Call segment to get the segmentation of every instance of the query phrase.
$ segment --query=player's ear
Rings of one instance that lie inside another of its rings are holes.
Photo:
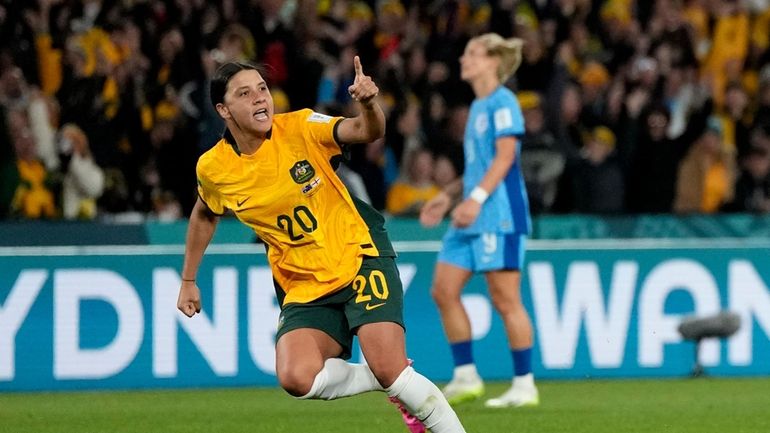
[[[216,109],[218,113],[223,119],[227,119],[231,117],[230,114],[229,110],[224,104],[220,103],[219,103],[217,104],[216,105]]]

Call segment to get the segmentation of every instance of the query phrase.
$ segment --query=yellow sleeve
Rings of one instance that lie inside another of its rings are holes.
[[[336,117],[314,112],[311,110],[308,109],[299,111],[300,121],[314,141],[320,144],[327,155],[331,156],[340,154],[341,150],[334,133],[336,127],[343,117]]]
[[[62,82],[62,70],[61,59],[62,55],[61,51],[53,48],[51,35],[46,33],[36,35],[35,40],[36,50],[39,68],[39,77],[42,91],[47,95],[54,95],[60,87]]]
[[[210,181],[206,174],[206,168],[207,166],[203,161],[199,160],[196,169],[198,194],[201,199],[209,208],[212,212],[218,215],[221,215],[225,213],[225,207],[222,201],[221,196],[214,183]]]

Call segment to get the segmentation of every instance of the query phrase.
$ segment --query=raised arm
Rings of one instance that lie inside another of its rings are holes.
[[[354,56],[355,76],[354,83],[348,88],[349,94],[361,105],[361,112],[357,117],[343,119],[338,126],[337,136],[341,144],[369,143],[383,137],[385,132],[385,116],[381,108],[375,100],[379,90],[371,78],[363,73],[359,57]]]
[[[182,272],[182,279],[177,306],[179,310],[189,317],[201,311],[200,291],[196,283],[197,272],[204,253],[214,234],[219,219],[199,197],[193,208],[190,218],[186,237],[184,261]]]

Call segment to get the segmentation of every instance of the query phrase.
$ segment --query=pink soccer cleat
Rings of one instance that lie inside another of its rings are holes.
[[[397,406],[402,416],[404,422],[410,433],[426,433],[426,429],[422,422],[416,417],[411,414],[396,397],[389,397],[390,402]]]

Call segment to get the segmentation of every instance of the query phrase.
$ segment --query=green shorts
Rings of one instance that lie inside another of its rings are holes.
[[[322,330],[337,341],[344,348],[340,358],[350,359],[353,337],[361,325],[369,323],[386,322],[394,322],[403,327],[403,290],[394,257],[365,257],[357,275],[351,284],[331,294],[308,303],[293,303],[284,305],[280,314],[276,341],[284,334],[295,329],[310,328]]]

